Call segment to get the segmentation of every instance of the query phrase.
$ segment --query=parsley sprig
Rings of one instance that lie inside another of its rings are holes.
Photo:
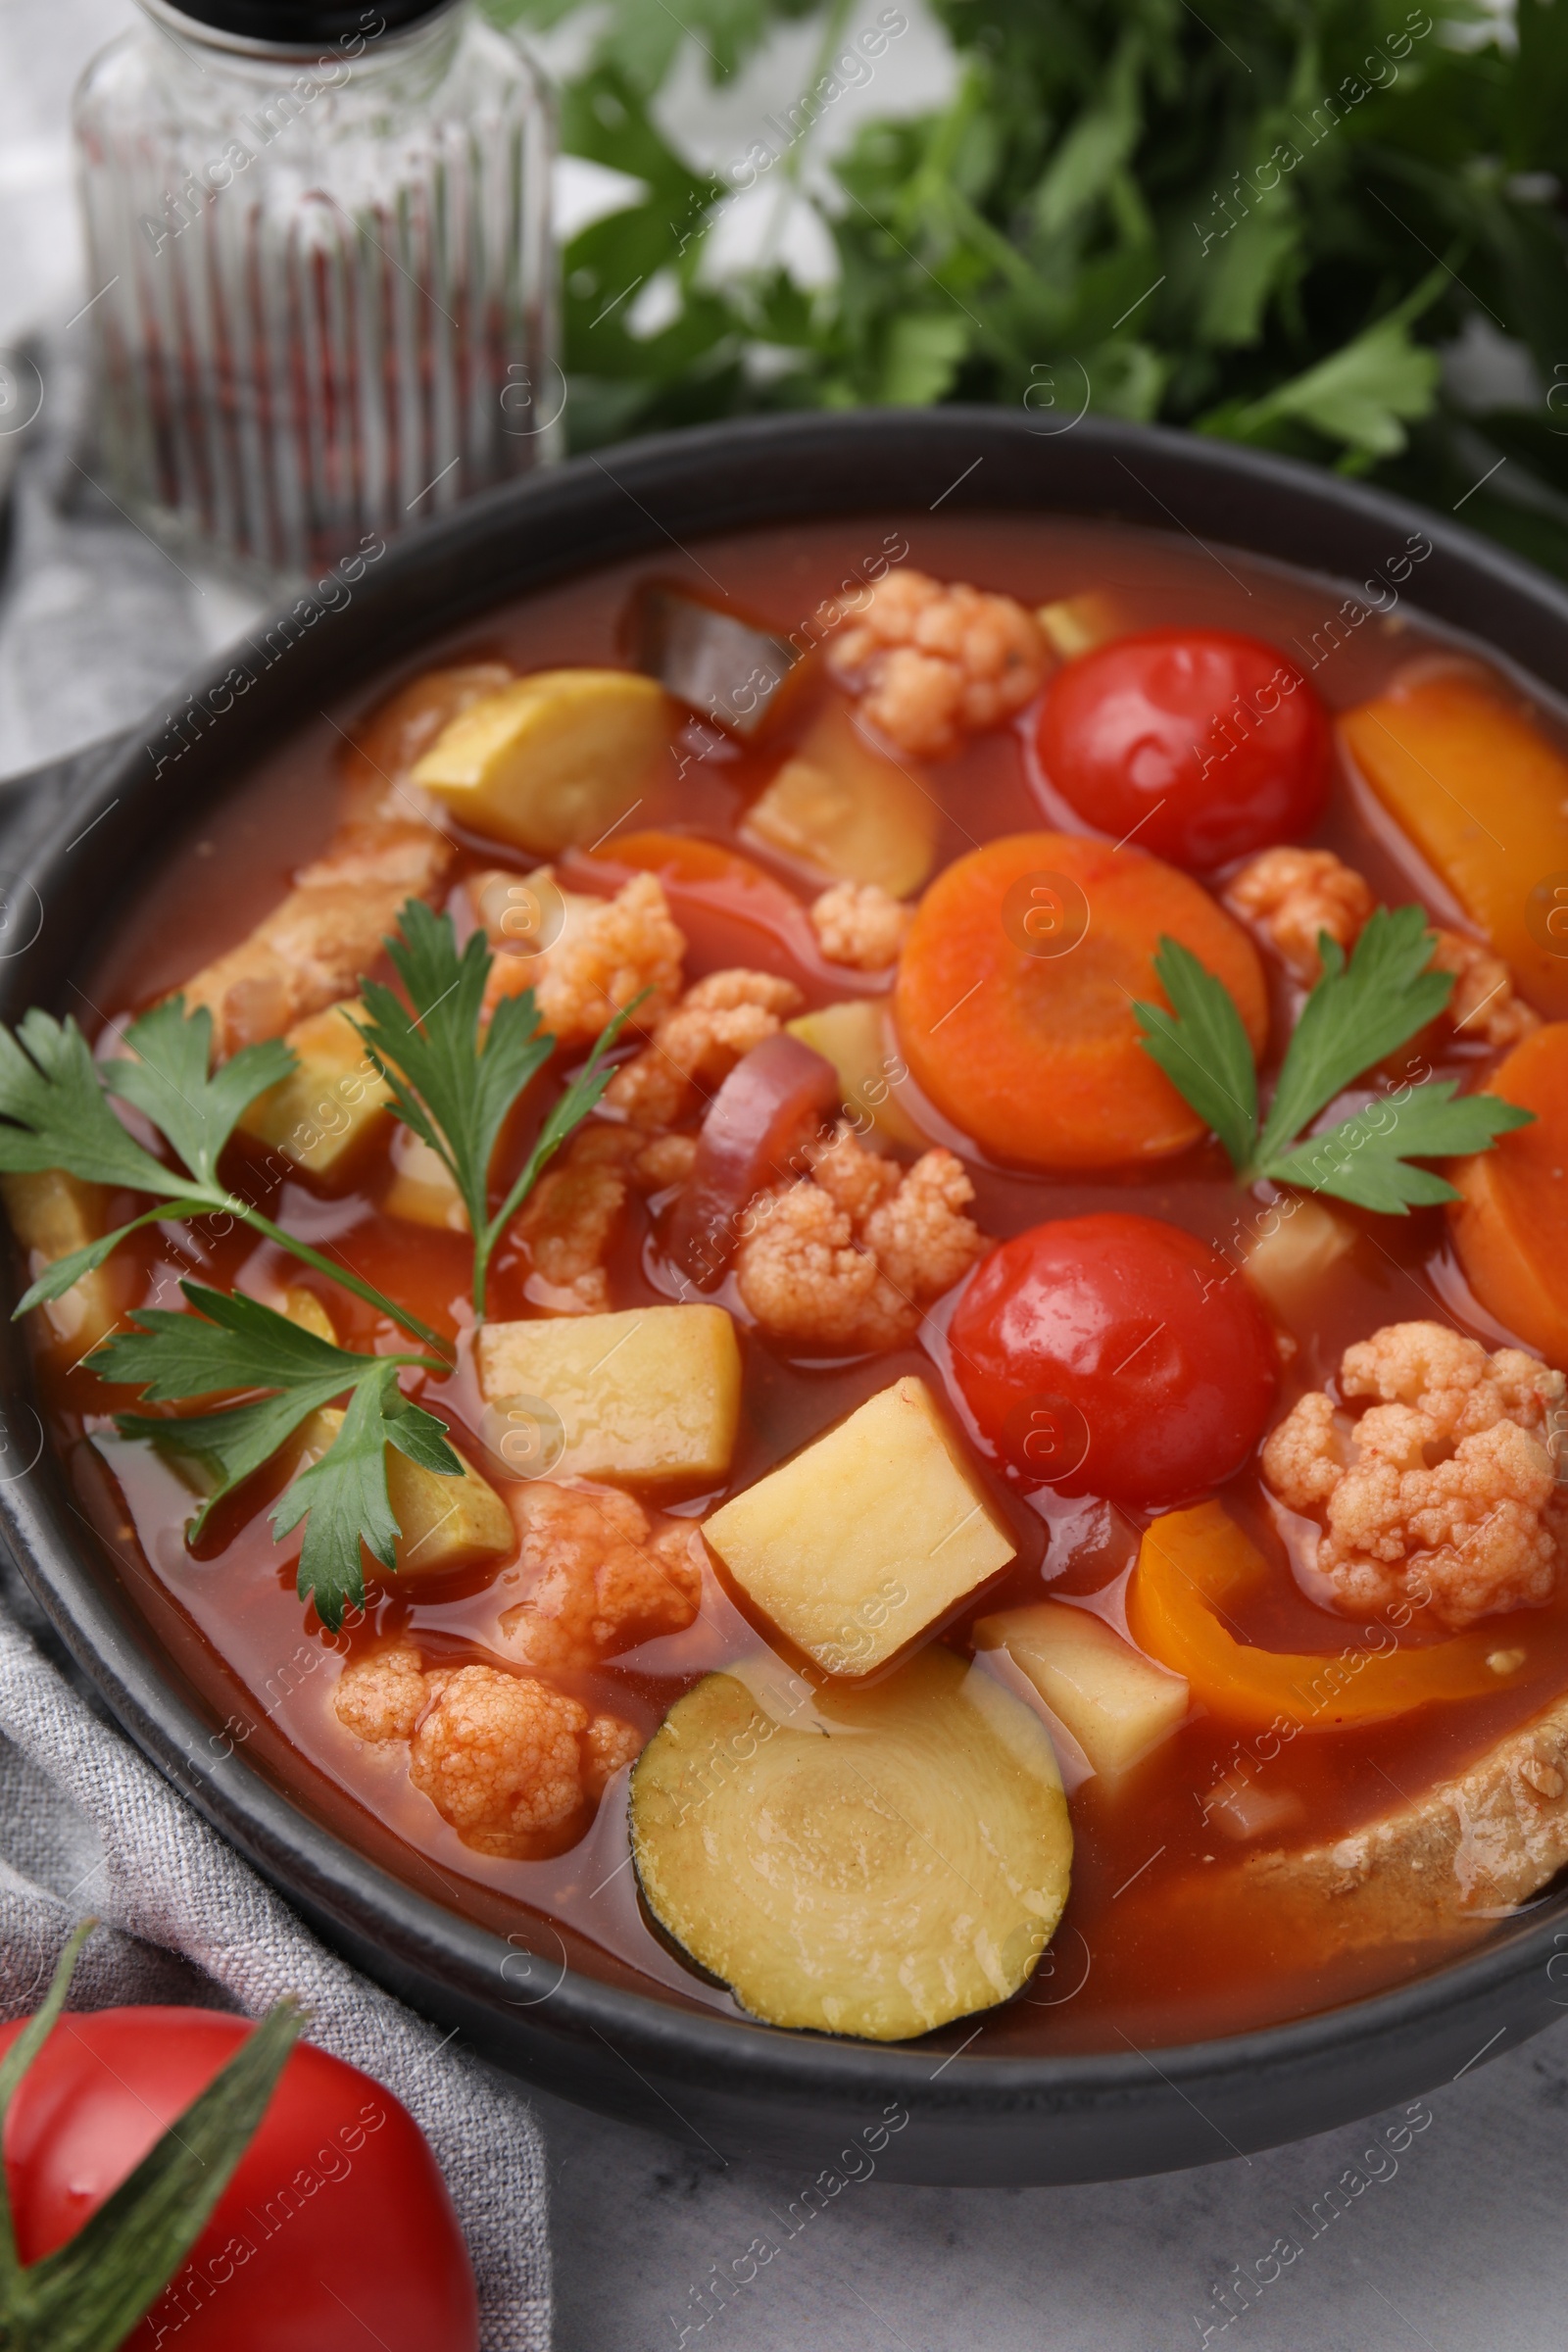
[[[382,983],[363,984],[367,1021],[355,1024],[390,1088],[402,1120],[442,1158],[464,1201],[473,1242],[473,1306],[476,1321],[484,1319],[488,1267],[496,1243],[553,1154],[598,1104],[613,1072],[605,1059],[642,997],[612,1016],[595,1043],[587,1063],[550,1111],[524,1165],[493,1215],[488,1210],[488,1176],[497,1140],[515,1102],[554,1051],[555,1038],[542,1030],[533,990],[501,999],[486,1031],[480,1027],[483,1000],[492,958],[483,934],[475,930],[460,956],[452,922],[412,901],[401,916],[402,937],[386,943],[408,1004]]]
[[[1458,1198],[1453,1186],[1416,1160],[1457,1156],[1491,1148],[1497,1135],[1530,1122],[1535,1114],[1487,1093],[1457,1097],[1455,1081],[1432,1081],[1388,1092],[1321,1135],[1304,1134],[1315,1117],[1353,1081],[1418,1033],[1446,1007],[1454,977],[1429,968],[1434,942],[1421,907],[1376,910],[1348,958],[1327,933],[1318,939],[1323,970],[1297,1022],[1262,1127],[1250,1046],[1238,1009],[1227,989],[1179,942],[1164,936],[1153,968],[1174,1011],[1141,1002],[1134,1005],[1146,1050],[1220,1140],[1244,1183],[1261,1178],[1322,1192],[1389,1215]]]
[[[399,1528],[388,1497],[386,1447],[438,1476],[461,1477],[465,1468],[440,1420],[402,1394],[401,1371],[450,1372],[451,1345],[408,1308],[275,1224],[222,1182],[219,1162],[246,1106],[292,1072],[297,1057],[282,1041],[248,1047],[212,1072],[212,1016],[175,996],[126,1027],[123,1056],[96,1061],[76,1023],[31,1009],[14,1034],[0,1028],[0,1172],[65,1171],[81,1180],[155,1196],[155,1206],[45,1269],[17,1305],[16,1315],[64,1294],[140,1227],[167,1219],[231,1215],[375,1308],[433,1352],[366,1354],[339,1347],[251,1298],[182,1281],[189,1313],[141,1307],[86,1360],[105,1381],[141,1388],[143,1404],[184,1405],[224,1396],[237,1399],[195,1412],[116,1414],[119,1433],[201,1464],[210,1488],[186,1534],[197,1541],[214,1507],[291,1445],[314,1413],[341,1403],[344,1415],[328,1447],[296,1471],[271,1515],[278,1540],[306,1520],[297,1589],[330,1628],[364,1598],[363,1550],[393,1571]],[[493,956],[481,932],[459,954],[452,921],[410,900],[386,945],[404,995],[375,981],[363,983],[363,1038],[406,1123],[441,1156],[464,1200],[473,1240],[473,1316],[484,1320],[489,1263],[498,1240],[554,1154],[597,1105],[612,1073],[607,1057],[640,998],[606,1024],[583,1068],[550,1110],[521,1169],[490,1214],[490,1165],[515,1103],[555,1051],[531,990],[501,1000],[486,1026],[483,1004]],[[115,1112],[112,1095],[147,1119],[179,1164],[172,1167],[145,1149]]]
[[[224,1391],[266,1392],[247,1401],[172,1418],[122,1412],[115,1419],[122,1437],[147,1440],[208,1466],[217,1480],[187,1532],[196,1542],[216,1506],[283,1448],[313,1414],[348,1394],[345,1420],[328,1449],[297,1475],[273,1509],[272,1531],[280,1540],[309,1514],[296,1582],[301,1599],[314,1599],[321,1621],[335,1630],[347,1605],[364,1602],[361,1543],[390,1571],[399,1531],[387,1494],[386,1446],[441,1476],[461,1476],[465,1466],[449,1443],[443,1423],[402,1395],[397,1376],[404,1365],[444,1374],[446,1363],[414,1354],[369,1355],[343,1348],[248,1297],[186,1281],[180,1286],[193,1313],[140,1308],[133,1331],[106,1341],[91,1357],[92,1369],[108,1382],[142,1387],[144,1402],[184,1402]]]
[[[0,1172],[62,1170],[82,1180],[153,1195],[158,1205],[48,1266],[21,1298],[16,1314],[64,1295],[78,1280],[104,1263],[126,1236],[155,1221],[231,1215],[347,1289],[433,1348],[444,1345],[433,1329],[344,1265],[288,1234],[220,1180],[219,1159],[246,1106],[292,1072],[297,1057],[280,1040],[245,1048],[210,1076],[213,1020],[206,1006],[189,1013],[177,994],[130,1024],[122,1034],[127,1055],[98,1063],[73,1017],[61,1022],[37,1007],[26,1012],[15,1035],[0,1027]],[[109,1094],[130,1103],[159,1129],[182,1165],[172,1170],[138,1144],[116,1114]]]

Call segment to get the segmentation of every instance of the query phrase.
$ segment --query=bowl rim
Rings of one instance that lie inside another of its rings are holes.
[[[1381,1992],[1236,2034],[1115,2051],[996,2056],[965,2049],[930,2078],[931,2040],[892,2043],[841,2039],[670,2002],[564,1966],[558,1985],[537,1998],[514,1999],[504,1970],[523,1949],[423,1895],[294,1804],[231,1741],[228,1754],[175,1665],[127,1638],[126,1610],[112,1605],[103,1568],[69,1524],[60,1478],[0,1482],[0,1534],[72,1655],[143,1753],[284,1893],[421,1977],[430,1971],[458,1996],[528,2033],[536,2011],[551,2034],[589,2035],[677,2065],[681,2075],[789,2103],[832,2095],[867,2109],[892,2094],[925,2110],[1113,2104],[1148,2090],[1151,2068],[1185,2099],[1187,2083],[1294,2073],[1332,2053],[1419,2037],[1437,2015],[1494,1994],[1549,1961],[1566,1899],[1539,1896],[1514,1916],[1524,1923]],[[485,496],[393,544],[352,601],[361,614],[352,682],[367,685],[418,643],[418,624],[373,625],[414,588],[459,575],[474,556],[601,497],[607,479],[667,539],[672,536],[639,495],[765,459],[778,472],[837,451],[851,479],[874,472],[875,453],[915,447],[948,461],[974,450],[1039,463],[1041,439],[1067,442],[1048,459],[1061,470],[1060,494],[1038,512],[1194,531],[1140,474],[1228,494],[1238,519],[1253,499],[1319,525],[1325,558],[1247,552],[1342,582],[1350,576],[1326,558],[1334,531],[1425,535],[1441,564],[1423,567],[1421,590],[1451,574],[1486,587],[1505,627],[1509,616],[1542,646],[1568,644],[1568,590],[1509,551],[1398,497],[1273,454],[1173,430],[1086,416],[1071,434],[1044,434],[1021,413],[956,406],[925,411],[788,412],[660,434],[565,462]],[[132,850],[190,821],[188,808],[158,819],[145,807],[172,720],[152,715],[92,766],[86,788],[58,809],[27,809],[0,844],[7,885],[42,897],[78,842],[97,832],[93,882],[101,897],[124,876],[124,827],[107,821],[131,800],[144,810]],[[520,592],[503,572],[422,633],[447,636]],[[208,710],[234,671],[232,651],[183,680],[171,705]],[[14,1021],[38,959],[28,952],[0,962],[0,1016]],[[30,1405],[26,1348],[8,1324],[0,1401]],[[1160,513],[1122,512],[1098,487],[1108,480],[1112,462]],[[602,547],[548,564],[540,580],[579,576],[613,559]],[[1020,504],[988,481],[951,493],[968,511]],[[772,520],[816,519],[821,505],[793,507],[775,488]],[[1414,607],[1489,642],[1475,622],[1454,623],[1419,592]],[[1500,665],[1532,675],[1527,657],[1488,644]],[[865,496],[858,511],[894,514],[900,502]],[[742,498],[730,529],[760,525]],[[256,756],[249,745],[227,765],[235,781]],[[706,518],[691,533],[708,541],[726,526]]]

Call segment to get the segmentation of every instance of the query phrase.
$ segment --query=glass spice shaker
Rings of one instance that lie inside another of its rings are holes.
[[[554,454],[566,388],[557,361],[549,207],[552,124],[544,84],[522,52],[460,0],[139,0],[148,22],[117,39],[89,67],[76,95],[74,121],[99,366],[100,442],[114,496],[160,537],[222,556],[261,585],[317,570],[365,541],[420,523]]]

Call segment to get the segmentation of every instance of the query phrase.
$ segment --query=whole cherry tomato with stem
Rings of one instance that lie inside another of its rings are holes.
[[[954,1376],[984,1440],[1020,1474],[1069,1494],[1095,1494],[1133,1508],[1160,1507],[1196,1498],[1240,1469],[1261,1435],[1277,1387],[1277,1356],[1269,1327],[1243,1276],[1204,1242],[1168,1223],[1132,1213],[1101,1212],[1039,1225],[1003,1244],[984,1261],[954,1312],[950,1329]]]
[[[62,2014],[83,1929],[71,1940],[39,2017],[0,2028],[0,2109],[5,2142],[0,2225],[12,2234],[20,2267],[0,2265],[0,2340],[14,2352],[147,2352],[176,2342],[182,2352],[336,2352],[361,2339],[396,2352],[477,2352],[477,2292],[449,2193],[413,2117],[376,2082],[329,2053],[296,2041],[302,2013],[285,2002],[259,2027],[218,2011],[155,2006]]]
[[[1322,816],[1331,781],[1332,740],[1328,712],[1301,669],[1271,644],[1230,631],[1164,627],[1115,640],[1066,664],[1051,682],[1038,721],[1035,749],[1046,780],[1085,821],[1116,841],[1136,836],[1139,847],[1191,871],[1207,872],[1274,844],[1303,841]]]

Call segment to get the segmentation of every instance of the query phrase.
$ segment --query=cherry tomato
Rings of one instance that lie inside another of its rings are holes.
[[[1095,1494],[1131,1507],[1162,1506],[1195,1498],[1239,1469],[1262,1432],[1276,1386],[1276,1357],[1269,1328],[1244,1278],[1207,1245],[1173,1225],[1140,1215],[1107,1211],[1038,1225],[999,1247],[982,1265],[952,1318],[954,1375],[984,1438],[1021,1473],[1069,1494]]]
[[[359,2341],[401,2352],[476,2352],[478,2329],[475,2284],[448,2191],[428,2146],[411,2116],[380,2084],[337,2058],[303,2042],[293,2050],[255,2136],[185,2265],[125,2341],[124,2352],[177,2343],[184,2352],[342,2352]],[[22,2082],[6,2120],[5,2158],[19,2252],[30,2264],[72,2237],[227,2060],[250,2028],[219,2011],[149,2006],[63,2016]],[[0,2053],[24,2028],[20,2022],[0,2028]]]
[[[1036,750],[1047,780],[1086,821],[1115,840],[1136,832],[1139,847],[1185,868],[1205,872],[1273,844],[1304,839],[1322,815],[1330,783],[1331,730],[1323,704],[1299,668],[1270,644],[1222,630],[1159,628],[1112,642],[1068,663],[1052,681],[1039,720]]]

